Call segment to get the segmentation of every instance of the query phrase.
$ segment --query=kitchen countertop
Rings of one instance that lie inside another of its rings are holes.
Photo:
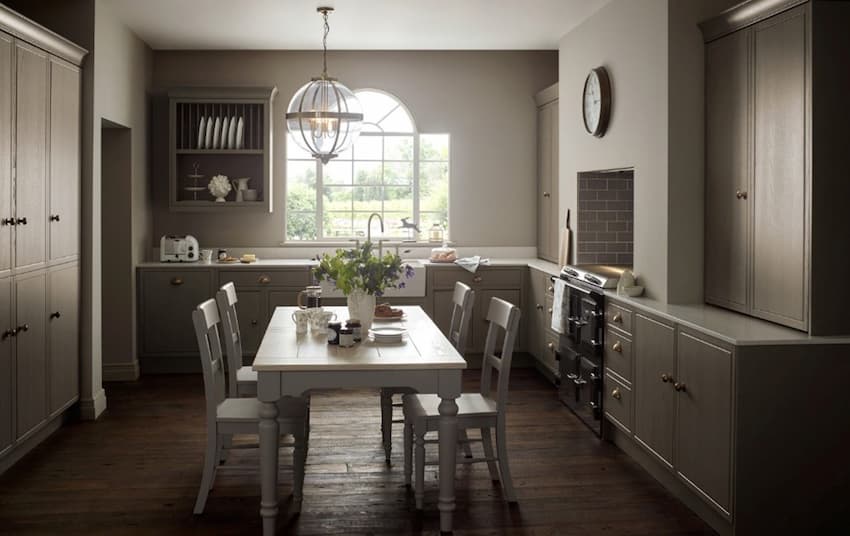
[[[297,267],[311,267],[317,264],[316,260],[306,259],[261,259],[251,263],[243,263],[239,262],[231,263],[219,263],[214,261],[210,263],[198,262],[144,262],[136,265],[140,268],[157,268],[200,269],[219,268],[223,269],[238,268],[274,268]]]

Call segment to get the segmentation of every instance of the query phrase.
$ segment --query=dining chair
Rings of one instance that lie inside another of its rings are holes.
[[[519,308],[503,299],[493,297],[490,302],[487,315],[489,327],[484,350],[480,388],[478,393],[463,393],[456,401],[458,408],[457,420],[459,432],[472,428],[479,428],[481,439],[467,439],[458,433],[459,441],[467,444],[480,441],[483,445],[484,457],[461,459],[457,463],[471,463],[486,462],[492,480],[501,482],[505,497],[510,503],[516,501],[508,460],[505,423],[508,388],[513,351],[517,336],[521,313]],[[439,439],[425,440],[425,434],[438,431],[440,417],[438,409],[441,399],[435,394],[406,394],[403,398],[404,421],[405,481],[408,486],[411,482],[412,462],[415,462],[415,498],[417,510],[422,508],[424,496],[424,466],[438,463],[425,463],[425,443],[438,443]],[[491,434],[492,427],[496,432],[496,452],[494,455]],[[494,371],[497,375],[497,392],[492,391],[492,378]],[[497,341],[502,337],[501,353],[496,353]],[[415,457],[413,451],[414,439],[416,446]]]
[[[467,285],[461,282],[455,282],[452,303],[452,312],[448,335],[450,341],[460,354],[464,354],[475,297],[475,292]],[[381,423],[382,437],[385,454],[386,463],[390,463],[392,443],[392,423],[403,423],[405,419],[393,419],[393,408],[403,406],[403,402],[394,402],[393,397],[397,394],[405,395],[416,391],[405,387],[387,387],[381,389]],[[468,442],[462,444],[467,458],[472,456]]]
[[[201,357],[205,390],[207,438],[201,484],[194,508],[195,515],[203,513],[209,492],[213,485],[218,461],[222,458],[222,450],[228,447],[225,440],[236,434],[259,434],[259,427],[261,403],[255,398],[226,398],[225,393],[225,382],[224,365],[219,336],[220,317],[214,299],[209,299],[198,306],[192,313],[193,322]],[[278,404],[279,413],[278,420],[281,435],[293,435],[293,445],[294,478],[293,495],[296,502],[301,503],[307,447],[306,421],[305,416],[308,409],[302,399],[287,399]]]

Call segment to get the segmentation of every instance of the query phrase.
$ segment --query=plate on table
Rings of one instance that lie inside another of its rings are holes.
[[[405,328],[391,327],[378,327],[370,329],[369,332],[373,340],[377,343],[395,343],[402,342],[403,335],[408,332]]]

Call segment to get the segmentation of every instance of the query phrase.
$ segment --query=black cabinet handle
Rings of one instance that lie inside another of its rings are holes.
[[[50,215],[49,220],[52,222],[59,222],[60,220],[60,215],[58,214],[53,214],[55,215]]]
[[[13,337],[16,335],[17,331],[16,329],[9,329],[5,331],[0,336],[0,340],[5,340],[6,338]]]
[[[16,223],[18,225],[26,225],[27,223],[27,218],[25,217],[21,218],[17,218]]]
[[[55,318],[57,319],[61,317],[61,313],[58,311],[56,311],[50,314],[50,319],[54,319]]]
[[[21,332],[25,332],[28,331],[29,327],[28,324],[24,324],[22,325],[17,327],[15,331],[16,331],[16,334]]]
[[[2,218],[4,219],[0,220],[0,224],[13,226],[16,224],[14,218]]]

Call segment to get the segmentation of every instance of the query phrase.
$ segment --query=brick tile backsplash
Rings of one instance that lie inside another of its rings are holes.
[[[582,172],[578,174],[578,227],[576,247],[576,262],[580,264],[612,264],[632,266],[634,245],[633,241],[634,175],[633,170],[608,172]]]

